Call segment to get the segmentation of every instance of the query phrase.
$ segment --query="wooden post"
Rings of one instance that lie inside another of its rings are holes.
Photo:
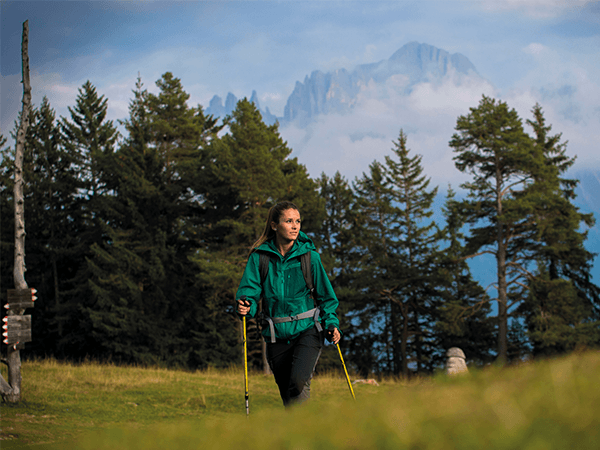
[[[28,21],[24,21],[23,25],[22,44],[22,72],[23,94],[21,118],[16,140],[15,155],[14,207],[15,211],[15,242],[13,275],[15,288],[19,290],[29,289],[24,277],[25,269],[25,235],[23,181],[23,169],[24,151],[31,107],[31,90],[29,70],[28,43]],[[21,363],[19,345],[8,346],[7,359],[2,361],[8,365],[8,383],[0,375],[0,392],[5,401],[11,403],[19,402],[21,398]],[[25,309],[9,309],[8,316],[22,316]]]

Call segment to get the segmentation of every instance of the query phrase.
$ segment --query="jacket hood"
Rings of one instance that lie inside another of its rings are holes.
[[[296,256],[307,252],[313,250],[317,250],[313,242],[304,232],[300,231],[296,240],[290,252]],[[257,250],[274,252],[280,254],[276,247],[273,238],[266,242],[261,245]]]
[[[316,248],[313,242],[304,232],[300,231],[298,237],[296,241],[296,243],[302,247],[306,247],[307,250],[316,250]]]

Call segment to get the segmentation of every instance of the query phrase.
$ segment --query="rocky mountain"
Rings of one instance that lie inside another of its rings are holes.
[[[429,82],[439,82],[451,72],[466,75],[478,75],[475,67],[465,56],[458,53],[453,54],[429,45],[412,42],[403,46],[388,59],[376,63],[360,65],[351,72],[344,69],[326,73],[315,71],[301,83],[297,82],[294,90],[288,99],[284,112],[284,122],[297,121],[304,125],[319,114],[344,113],[353,108],[360,92],[371,83],[382,84],[395,77],[395,83],[408,95],[416,83]]]
[[[278,120],[281,124],[294,122],[304,127],[320,114],[338,113],[342,114],[349,111],[355,106],[360,93],[369,86],[380,85],[393,80],[396,87],[402,90],[404,94],[409,94],[416,84],[424,82],[440,82],[451,73],[470,76],[478,76],[475,66],[464,55],[457,53],[453,54],[430,45],[412,42],[403,46],[388,59],[375,63],[360,65],[353,70],[339,69],[331,72],[313,71],[310,76],[306,76],[303,82],[297,81],[294,90],[289,97],[286,104],[283,117],[276,117],[267,109],[263,111],[259,107],[258,97],[254,90],[251,98],[260,110],[266,123],[270,124]],[[220,96],[214,95],[206,112],[215,116],[222,117],[232,112],[238,99],[230,92],[226,97],[225,106]]]
[[[227,95],[224,106],[222,98],[217,95],[214,95],[205,111],[205,114],[209,114],[215,117],[223,118],[228,115],[229,115],[234,111],[238,101],[238,98],[231,92]],[[261,113],[263,120],[268,126],[276,122],[278,118],[270,112],[268,107],[264,110],[261,109],[257,93],[254,89],[250,101],[254,103]]]

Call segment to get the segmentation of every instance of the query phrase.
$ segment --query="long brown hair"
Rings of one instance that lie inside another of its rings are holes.
[[[280,218],[283,212],[287,210],[292,209],[299,211],[298,207],[294,203],[287,201],[282,201],[270,208],[265,225],[265,227],[261,235],[258,239],[252,246],[250,250],[250,253],[260,246],[265,242],[275,236],[276,232],[272,229],[271,224],[272,222],[279,223]]]

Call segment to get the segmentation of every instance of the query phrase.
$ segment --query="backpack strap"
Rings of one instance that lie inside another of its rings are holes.
[[[259,270],[261,281],[261,285],[264,285],[268,272],[269,268],[270,257],[267,253],[261,252],[259,254]]]
[[[301,258],[301,267],[305,282],[310,292],[311,297],[315,300],[313,279],[311,267],[311,250],[301,255],[300,260]]]
[[[314,311],[314,320],[315,326],[320,333],[323,329],[320,323],[319,317],[320,311],[320,306],[317,305],[317,301],[315,295],[315,290],[313,281],[313,277],[311,263],[311,252],[310,250],[306,253],[301,255],[301,267],[305,281],[306,285],[309,290],[315,306]]]

